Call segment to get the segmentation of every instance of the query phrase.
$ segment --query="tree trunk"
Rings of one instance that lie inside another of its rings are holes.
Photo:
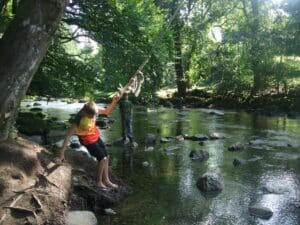
[[[183,72],[182,61],[181,41],[181,30],[182,26],[181,22],[179,18],[176,18],[174,21],[174,27],[173,36],[174,40],[175,56],[174,55],[175,59],[174,58],[175,65],[176,79],[178,92],[179,96],[185,98],[186,94],[186,83],[185,76]]]
[[[7,3],[8,3],[8,0],[1,0],[0,3],[0,16],[3,15],[4,15]]]
[[[259,57],[259,41],[256,36],[258,32],[259,28],[259,7],[258,0],[251,0],[252,17],[252,21],[250,24],[252,32],[252,45],[250,51],[251,56],[251,60],[253,75],[253,84],[251,92],[251,96],[258,92],[261,88],[261,80],[260,73],[258,67],[260,55]]]
[[[12,3],[12,13],[15,14],[17,13],[18,1],[19,0],[13,0]]]
[[[46,52],[60,21],[67,3],[67,0],[22,0],[18,6],[18,10],[16,16],[5,32],[0,42],[0,88],[1,92],[0,99],[0,141],[7,139],[9,129],[14,121],[16,113],[20,103],[21,99],[25,94],[34,74],[37,70],[42,59]]]

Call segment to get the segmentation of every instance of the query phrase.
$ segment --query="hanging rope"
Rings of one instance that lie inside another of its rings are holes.
[[[164,31],[169,28],[175,17],[184,3],[184,1],[182,1],[177,8],[171,17],[168,23],[165,24],[159,34],[156,38],[154,42],[154,44],[148,54],[148,55],[143,62],[138,68],[136,72],[134,74],[129,81],[129,83],[125,86],[123,87],[120,83],[119,85],[117,94],[121,97],[124,93],[130,93],[130,92],[134,93],[136,97],[140,94],[141,87],[145,80],[142,71],[145,66],[149,61],[151,57],[154,50],[154,46],[156,46],[158,42],[162,39],[164,33],[161,31]]]

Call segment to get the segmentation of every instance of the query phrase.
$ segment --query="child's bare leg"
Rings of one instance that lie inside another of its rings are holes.
[[[113,188],[118,188],[118,185],[115,184],[110,181],[109,176],[109,169],[108,171],[109,165],[109,157],[108,155],[104,168],[103,183],[108,186],[109,186]]]
[[[97,186],[104,188],[106,188],[105,184],[102,182],[104,175],[105,168],[107,159],[101,159],[103,160],[99,161],[96,169],[97,182]]]

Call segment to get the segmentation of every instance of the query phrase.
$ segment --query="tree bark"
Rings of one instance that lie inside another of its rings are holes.
[[[2,0],[0,3],[0,15],[4,15],[7,3],[8,3],[8,0]]]
[[[176,80],[178,92],[179,96],[185,98],[186,94],[186,84],[185,75],[183,71],[182,62],[181,40],[181,35],[182,25],[178,15],[175,17],[177,17],[174,21],[174,29],[173,34],[174,42],[175,56],[174,63],[175,61],[175,66]]]
[[[68,1],[66,0],[22,0],[18,6],[18,10],[16,16],[5,32],[0,42],[0,88],[1,92],[0,99],[0,141],[7,139],[9,129],[14,121],[16,113],[22,98],[26,92],[29,85],[34,75],[38,68],[41,61],[45,54],[58,26]]]
[[[252,32],[252,43],[250,51],[251,57],[251,62],[253,74],[253,84],[251,92],[251,95],[253,95],[258,91],[261,89],[261,80],[260,73],[258,68],[259,62],[259,50],[258,41],[256,36],[258,32],[259,28],[259,7],[258,0],[251,0],[252,16],[251,28]]]

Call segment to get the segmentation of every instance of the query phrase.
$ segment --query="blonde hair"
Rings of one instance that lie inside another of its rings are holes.
[[[98,112],[98,108],[95,102],[92,101],[90,102],[85,103],[82,109],[81,110],[81,111],[93,116],[97,114]]]

